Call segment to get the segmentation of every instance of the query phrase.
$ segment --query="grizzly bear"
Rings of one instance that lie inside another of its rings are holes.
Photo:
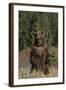
[[[49,53],[48,46],[45,46],[44,43],[44,33],[42,32],[36,32],[34,36],[35,38],[34,45],[31,51],[30,56],[31,69],[30,73],[31,71],[32,73],[35,68],[37,72],[39,70],[44,72],[44,74],[48,74],[49,72],[48,63],[50,62],[48,61]]]

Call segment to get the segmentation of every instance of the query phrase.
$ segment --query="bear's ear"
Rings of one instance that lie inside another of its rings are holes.
[[[41,33],[43,34],[45,32],[42,31]]]
[[[44,32],[42,30],[41,34],[44,35]]]

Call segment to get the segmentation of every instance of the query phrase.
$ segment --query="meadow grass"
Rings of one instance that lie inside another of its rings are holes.
[[[45,75],[42,71],[38,71],[34,70],[31,74],[30,71],[30,69],[26,67],[25,68],[23,67],[19,68],[19,79],[32,78],[38,78],[51,77],[57,77],[58,76],[58,72],[57,68],[52,66],[53,67],[49,67],[49,74]]]

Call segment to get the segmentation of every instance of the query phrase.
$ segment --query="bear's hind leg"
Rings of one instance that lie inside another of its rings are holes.
[[[30,73],[32,73],[34,69],[34,65],[32,64],[31,68]]]

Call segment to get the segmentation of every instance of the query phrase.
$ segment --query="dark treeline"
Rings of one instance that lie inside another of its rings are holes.
[[[51,46],[57,47],[58,45],[58,13],[54,13],[40,12],[33,12],[23,11],[19,11],[19,48],[20,50],[24,48],[29,47],[31,48],[33,46],[34,42],[34,32],[39,31],[43,31],[44,33],[44,42],[48,44],[49,47],[53,47]]]

